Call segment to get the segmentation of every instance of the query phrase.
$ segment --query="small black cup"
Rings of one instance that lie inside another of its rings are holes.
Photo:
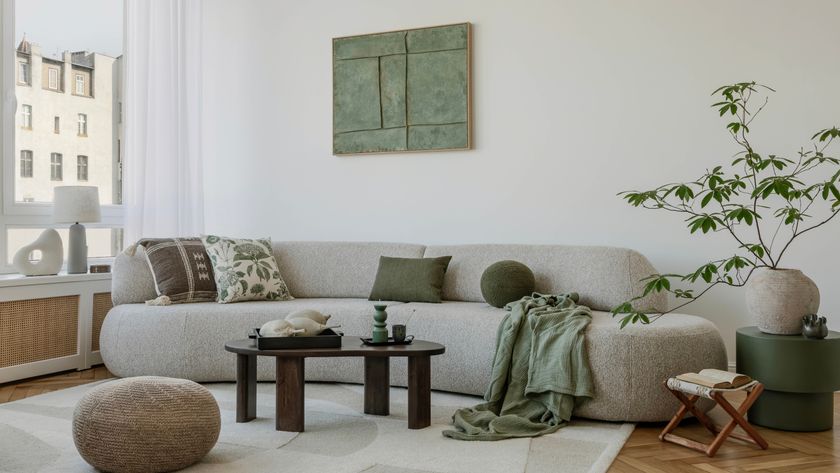
[[[392,326],[392,336],[395,342],[403,342],[406,338],[406,326],[404,325],[396,324]]]

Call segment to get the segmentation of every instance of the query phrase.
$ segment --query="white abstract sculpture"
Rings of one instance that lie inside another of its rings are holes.
[[[329,319],[330,319],[331,315],[326,315],[319,312],[315,310],[309,309],[304,309],[293,312],[286,316],[285,320],[290,320],[296,318],[305,318],[310,319],[320,324],[326,324]]]
[[[294,336],[299,333],[303,333],[304,329],[297,329],[289,322],[285,320],[273,320],[268,322],[267,322],[260,328],[259,333],[261,337],[289,337]]]
[[[317,336],[325,330],[329,328],[337,328],[341,325],[329,326],[317,322],[309,318],[302,317],[298,317],[288,320],[297,330],[304,329],[302,336]]]
[[[53,229],[46,229],[41,234],[34,242],[19,249],[15,254],[13,258],[13,266],[22,274],[28,276],[55,275],[60,271],[63,263],[63,246],[61,238],[57,231]],[[30,255],[36,250],[41,252],[41,259],[37,261],[30,261]]]

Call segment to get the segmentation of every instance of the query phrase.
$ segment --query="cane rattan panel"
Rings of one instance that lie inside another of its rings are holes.
[[[112,307],[111,293],[97,293],[93,295],[93,313],[92,324],[91,347],[91,351],[99,351],[99,340],[101,327],[108,312]]]
[[[77,354],[78,314],[79,295],[0,302],[0,364],[0,368]]]

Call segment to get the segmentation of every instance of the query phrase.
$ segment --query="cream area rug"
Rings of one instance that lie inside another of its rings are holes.
[[[277,432],[274,428],[274,383],[258,383],[257,419],[248,423],[235,423],[235,385],[226,383],[204,385],[213,393],[221,409],[222,429],[217,445],[201,462],[183,471],[196,472],[273,473],[277,472],[398,473],[582,472],[597,473],[607,471],[633,429],[633,424],[576,420],[554,434],[532,439],[514,439],[491,442],[464,442],[443,437],[441,432],[449,428],[452,414],[457,407],[471,406],[481,401],[478,397],[432,392],[432,426],[421,430],[408,430],[407,425],[407,393],[405,389],[391,388],[391,416],[363,415],[363,386],[307,382],[306,389],[306,431],[302,433]],[[68,472],[94,472],[77,453],[72,439],[71,426],[74,406],[85,393],[100,382],[54,392],[0,405],[0,471],[17,473]]]

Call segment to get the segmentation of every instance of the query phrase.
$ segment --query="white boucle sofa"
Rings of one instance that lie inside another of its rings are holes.
[[[504,258],[523,262],[535,272],[538,293],[580,292],[581,303],[593,309],[593,319],[586,333],[586,346],[597,392],[596,398],[577,407],[576,416],[615,421],[664,421],[672,416],[678,404],[661,384],[667,377],[704,368],[727,369],[726,353],[720,334],[710,321],[696,316],[671,314],[648,326],[630,326],[620,329],[608,310],[640,292],[639,279],[656,271],[640,253],[620,248],[544,245],[486,245],[428,246],[409,244],[345,242],[275,242],[274,251],[284,278],[296,300],[283,302],[201,303],[149,307],[142,302],[156,297],[152,277],[141,246],[134,255],[124,253],[115,258],[112,293],[114,307],[105,318],[100,337],[101,354],[108,369],[117,376],[153,375],[185,378],[200,382],[229,381],[235,380],[235,356],[222,348],[226,341],[245,337],[251,329],[299,309],[310,308],[330,314],[348,336],[370,334],[373,309],[367,298],[374,280],[380,256],[413,257],[452,256],[443,290],[443,304],[390,302],[388,322],[407,324],[409,334],[446,345],[446,353],[432,358],[432,387],[437,390],[482,395],[489,380],[497,327],[506,312],[484,303],[478,282],[485,267]],[[362,383],[364,366],[360,358],[307,359],[306,380]],[[391,372],[393,385],[406,385],[405,360],[393,359]],[[258,379],[273,380],[274,371],[271,359],[259,357]],[[661,309],[666,306],[666,299],[657,293],[640,304]]]

